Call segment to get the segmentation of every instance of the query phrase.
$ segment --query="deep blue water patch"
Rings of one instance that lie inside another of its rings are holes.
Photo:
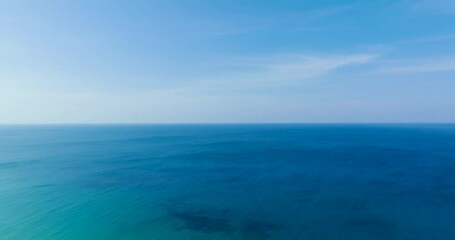
[[[2,239],[66,240],[87,239],[267,239],[357,240],[398,239],[402,240],[455,239],[455,125],[446,124],[408,125],[293,125],[134,125],[0,126],[0,235]]]

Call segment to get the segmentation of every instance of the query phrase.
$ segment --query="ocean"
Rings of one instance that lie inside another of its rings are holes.
[[[424,240],[455,239],[455,125],[447,124],[265,124],[193,125],[0,125],[0,240],[138,240],[223,239],[371,240]]]

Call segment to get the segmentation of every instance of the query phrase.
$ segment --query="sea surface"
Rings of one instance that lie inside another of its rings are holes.
[[[420,125],[324,125],[308,124],[304,125],[72,125],[0,126],[0,240],[142,240],[221,239],[374,240],[430,240],[455,239],[455,125],[446,124]]]

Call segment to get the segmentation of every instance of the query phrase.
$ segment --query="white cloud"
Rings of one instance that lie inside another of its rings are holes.
[[[291,95],[283,98],[275,98],[260,92],[257,88],[292,85],[317,79],[345,67],[368,63],[376,57],[372,54],[348,54],[346,55],[319,56],[297,55],[278,55],[259,58],[249,58],[236,61],[235,63],[247,69],[229,75],[221,74],[214,77],[199,81],[186,81],[188,85],[165,89],[164,88],[116,91],[103,90],[86,92],[80,89],[51,89],[41,88],[25,89],[19,85],[13,86],[2,85],[0,89],[0,123],[66,123],[77,122],[81,123],[112,122],[227,122],[244,122],[273,121],[285,121],[291,119],[292,113],[304,110],[310,111],[314,108],[301,103],[296,97]],[[238,90],[241,90],[248,94],[239,94]]]
[[[298,80],[312,79],[320,76],[328,74],[337,69],[353,65],[364,64],[369,62],[376,57],[375,55],[365,54],[352,54],[354,55],[331,56],[299,56],[295,59],[290,61],[268,65],[267,70],[265,74],[277,79]]]
[[[244,70],[229,74],[225,73],[220,76],[213,76],[202,80],[191,82],[191,88],[198,90],[223,90],[233,88],[247,88],[254,92],[255,89],[279,86],[289,86],[313,81],[323,76],[328,75],[339,69],[352,66],[370,63],[377,58],[378,54],[372,54],[366,53],[364,54],[326,55],[277,55],[260,58],[253,58],[239,59],[233,64],[238,66]]]
[[[455,58],[443,58],[439,59],[414,60],[405,60],[397,61],[393,62],[393,65],[386,66],[378,70],[381,73],[391,74],[402,73],[406,73],[410,74],[415,73],[425,73],[440,72],[455,71]]]
[[[175,90],[148,90],[117,94],[108,92],[87,93],[79,92],[75,93],[63,92],[35,91],[31,92],[8,89],[0,89],[0,123],[13,123],[17,124],[26,123],[164,123],[213,122],[257,122],[290,121],[289,117],[303,108],[302,103],[291,98],[272,98],[268,96],[251,94],[238,96],[226,95],[206,95],[194,92]]]

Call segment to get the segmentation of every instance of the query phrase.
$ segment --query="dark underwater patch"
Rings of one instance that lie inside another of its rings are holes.
[[[396,226],[392,223],[384,219],[375,217],[363,217],[361,218],[356,218],[347,220],[342,226],[342,231],[344,236],[348,239],[376,240],[380,240],[385,239],[390,240],[397,239],[397,230]]]
[[[212,233],[214,232],[233,233],[233,227],[228,219],[205,215],[200,212],[193,212],[189,211],[183,212],[177,212],[171,211],[169,214],[173,217],[183,221],[185,225],[185,229],[195,231]]]
[[[241,230],[247,239],[254,238],[262,239],[266,239],[270,237],[272,231],[278,231],[284,228],[285,226],[283,225],[269,222],[257,220],[248,220],[243,223],[241,227]]]

